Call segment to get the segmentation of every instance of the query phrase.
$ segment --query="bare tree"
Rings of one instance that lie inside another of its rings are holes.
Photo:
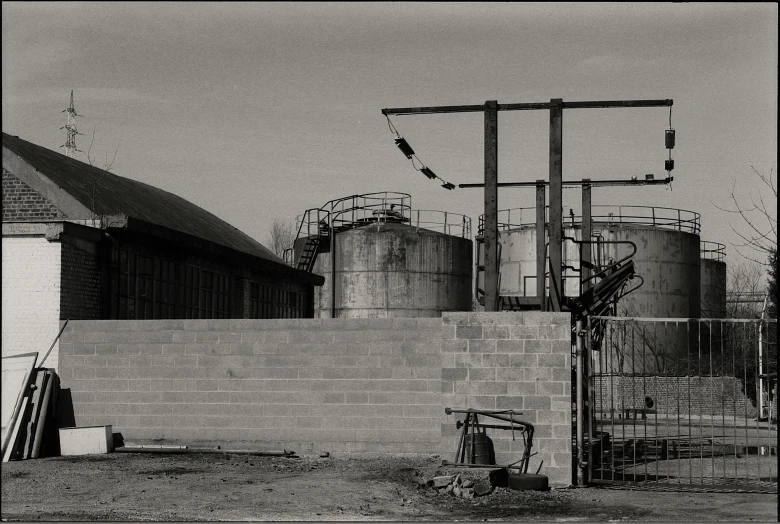
[[[751,166],[754,176],[758,178],[761,187],[757,194],[749,193],[746,198],[738,196],[736,190],[736,180],[729,193],[730,209],[717,206],[721,210],[740,216],[740,221],[746,228],[746,232],[739,231],[732,223],[731,228],[743,242],[735,247],[741,256],[764,265],[768,265],[771,254],[777,250],[777,173],[775,167],[771,168],[768,175],[761,174],[755,167]],[[756,260],[754,253],[758,251],[760,260]]]
[[[283,219],[275,218],[270,227],[267,242],[268,247],[279,257],[283,258],[286,249],[292,248],[297,235],[297,231],[294,224]]]
[[[764,268],[758,263],[751,260],[746,260],[728,266],[727,275],[727,318],[758,318],[761,313],[762,304],[766,291],[765,275]]]
[[[105,162],[101,171],[94,179],[92,183],[91,200],[90,204],[91,220],[97,219],[98,215],[95,210],[99,189],[99,185],[102,180],[109,172],[116,158],[118,151],[118,143],[110,162],[108,159],[108,153],[106,152]],[[93,129],[92,138],[89,146],[85,155],[94,175],[96,169],[95,164],[91,153],[94,142],[96,129]],[[111,224],[105,224],[105,215],[100,215],[101,228],[107,227]]]

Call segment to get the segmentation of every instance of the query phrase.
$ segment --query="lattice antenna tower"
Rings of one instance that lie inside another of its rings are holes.
[[[65,129],[67,133],[66,142],[67,143],[60,147],[65,147],[67,157],[75,157],[77,152],[83,152],[76,147],[76,135],[82,134],[76,129],[75,118],[82,116],[77,114],[74,106],[73,95],[73,91],[71,91],[70,98],[70,104],[68,108],[62,111],[67,113],[67,124],[59,129]]]

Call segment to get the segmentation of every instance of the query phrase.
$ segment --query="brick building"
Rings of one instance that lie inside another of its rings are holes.
[[[322,277],[292,268],[262,245],[214,215],[172,193],[113,174],[7,134],[2,134],[2,352],[4,356],[34,351],[44,353],[56,336],[61,319],[127,319],[302,318],[313,317],[313,286],[322,284]],[[58,358],[56,348],[45,365],[56,367]]]

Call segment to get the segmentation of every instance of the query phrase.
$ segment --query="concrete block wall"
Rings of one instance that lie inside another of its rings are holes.
[[[511,312],[487,313],[444,313],[442,320],[442,403],[449,408],[513,409],[523,413],[519,418],[534,425],[535,431],[532,452],[539,453],[531,459],[529,471],[534,473],[543,460],[543,472],[556,484],[570,484],[572,474],[571,357],[571,316],[567,313]],[[524,450],[523,439],[513,440],[510,430],[490,430],[486,430],[493,443],[498,465],[518,461]],[[456,422],[465,418],[464,414],[454,414],[447,417],[441,428],[443,456],[454,461],[459,438]],[[495,419],[480,417],[482,423],[503,424]]]
[[[60,328],[60,298],[61,244],[47,241],[43,236],[7,236],[2,238],[2,357],[38,351],[41,360],[55,338]],[[57,368],[58,358],[58,350],[56,345],[45,363],[46,367]]]
[[[110,424],[127,439],[143,441],[157,439],[197,442],[259,441],[263,448],[360,452],[437,452],[440,441],[439,426],[442,414],[440,398],[440,319],[304,319],[296,320],[173,320],[151,321],[71,321],[62,337],[61,350],[64,356],[60,371],[62,387],[71,389],[77,426]]]
[[[435,453],[452,460],[457,443],[454,416],[445,416],[444,407],[514,408],[523,411],[521,418],[536,426],[531,471],[541,463],[553,486],[572,483],[569,314],[511,313],[445,313],[442,318],[102,321],[70,321],[61,339],[60,387],[71,390],[76,426],[112,424],[127,440],[139,442],[160,440],[199,444],[247,442],[264,449],[372,453]],[[493,435],[499,463],[517,460],[524,449],[507,434]]]

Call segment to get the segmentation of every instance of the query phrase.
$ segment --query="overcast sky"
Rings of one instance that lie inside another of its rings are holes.
[[[103,163],[117,152],[112,172],[169,190],[207,209],[262,242],[266,238],[269,224],[276,216],[288,220],[331,199],[364,192],[395,191],[411,193],[413,207],[465,213],[475,221],[482,210],[482,190],[445,190],[415,171],[396,148],[381,109],[389,107],[530,102],[673,98],[672,123],[677,135],[673,187],[596,189],[594,204],[650,205],[696,211],[702,215],[702,239],[731,244],[739,242],[729,225],[740,223],[714,206],[727,207],[732,186],[741,198],[757,197],[761,187],[750,166],[768,175],[777,158],[777,7],[775,3],[638,4],[254,3],[68,3],[2,2],[2,123],[3,131],[59,152],[65,141],[63,127],[70,91],[74,90],[80,149],[86,150],[95,131],[91,156]],[[664,176],[664,129],[670,124],[667,108],[566,110],[564,114],[564,179]],[[393,117],[393,123],[429,167],[450,183],[481,182],[483,177],[483,115],[473,113]],[[499,112],[499,181],[528,181],[548,177],[548,111]],[[512,188],[500,191],[500,208],[533,207],[533,191]],[[578,206],[579,190],[565,190],[563,203]],[[729,246],[729,262],[739,257]]]

